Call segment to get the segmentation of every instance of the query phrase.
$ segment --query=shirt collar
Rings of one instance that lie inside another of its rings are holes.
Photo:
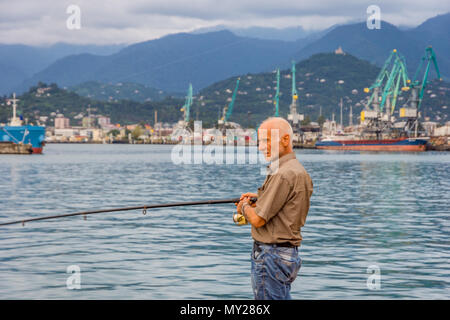
[[[274,160],[267,166],[269,173],[270,174],[275,173],[277,169],[282,167],[286,162],[292,159],[296,159],[296,156],[294,152],[292,152],[287,154],[286,154],[281,157]]]

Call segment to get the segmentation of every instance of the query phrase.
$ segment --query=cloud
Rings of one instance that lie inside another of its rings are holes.
[[[348,0],[343,1],[329,0],[303,1],[281,0],[235,0],[231,1],[203,0],[110,0],[106,1],[84,0],[71,1],[39,0],[0,1],[0,43],[19,43],[42,45],[63,42],[83,44],[98,44],[131,43],[157,38],[172,33],[191,31],[197,28],[208,27],[220,24],[235,27],[261,26],[282,28],[301,25],[306,30],[322,30],[334,24],[366,19],[366,8],[373,3],[381,8],[381,18],[395,25],[416,25],[433,16],[450,11],[450,2],[438,0],[412,0],[382,1]],[[68,30],[65,23],[69,16],[66,12],[67,7],[73,3],[81,8],[81,30]]]

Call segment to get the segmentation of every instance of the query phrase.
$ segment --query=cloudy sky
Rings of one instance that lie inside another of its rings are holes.
[[[379,5],[381,12],[381,19],[396,25],[415,26],[429,18],[450,11],[450,1],[436,0],[401,0],[379,1],[353,0],[316,0],[312,1],[292,0],[120,0],[0,0],[0,43],[18,43],[34,45],[47,45],[59,42],[79,44],[108,44],[133,43],[158,38],[170,33],[187,32],[199,28],[221,25],[236,27],[263,26],[281,28],[301,25],[306,30],[321,30],[338,23],[367,20],[366,10],[369,5]],[[66,10],[72,5],[76,5],[80,10],[80,29],[68,29],[67,24],[68,18],[72,25],[76,22]]]

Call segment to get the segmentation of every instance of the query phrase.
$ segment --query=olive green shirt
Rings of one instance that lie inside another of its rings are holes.
[[[310,205],[310,198],[313,192],[313,184],[311,178],[302,165],[296,158],[295,153],[289,153],[271,163],[268,167],[269,172],[262,186],[258,190],[258,198],[255,209],[256,214],[267,222],[264,226],[257,228],[252,225],[252,236],[254,240],[265,243],[284,243],[288,242],[295,246],[299,246],[302,239],[300,228],[304,226]]]

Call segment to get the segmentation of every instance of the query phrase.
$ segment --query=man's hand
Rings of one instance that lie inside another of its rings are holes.
[[[240,202],[235,204],[237,207],[237,212],[240,214],[243,203],[246,202],[253,207],[256,207],[256,204],[250,202],[250,198],[257,198],[258,196],[257,194],[253,193],[243,193],[240,198]]]
[[[250,198],[254,197],[257,198],[258,196],[257,194],[253,193],[245,193],[241,195],[240,200],[242,201],[244,197]]]
[[[237,207],[237,212],[241,214],[241,210],[244,203],[248,203],[250,206],[255,207],[256,207],[256,203],[250,201],[251,198],[257,198],[258,195],[253,193],[244,193],[246,194],[242,194],[240,198],[240,202],[235,204]]]
[[[237,213],[241,214],[241,210],[244,202],[242,199],[239,203],[235,203],[235,204],[237,207]]]
[[[257,228],[261,227],[262,226],[267,222],[256,214],[253,208],[256,207],[256,204],[250,202],[250,198],[255,197],[257,197],[257,194],[251,193],[246,193],[241,196],[240,201],[239,203],[234,203],[237,207],[237,211],[240,215],[241,214],[242,206],[245,204],[243,203],[247,203],[253,207],[246,210],[246,215],[244,215],[249,223]]]

